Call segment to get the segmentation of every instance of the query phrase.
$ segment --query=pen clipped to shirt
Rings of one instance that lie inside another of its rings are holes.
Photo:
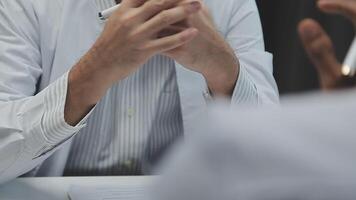
[[[118,4],[114,6],[101,12],[99,12],[99,17],[101,20],[105,20],[109,18],[112,14],[113,13],[120,7],[120,4]]]

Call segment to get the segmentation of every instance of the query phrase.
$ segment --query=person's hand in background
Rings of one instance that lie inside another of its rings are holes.
[[[342,74],[342,64],[337,60],[332,42],[330,38],[326,33],[319,23],[314,20],[310,19],[304,19],[299,25],[298,29],[300,37],[308,55],[318,71],[319,75],[320,83],[322,89],[327,91],[330,90],[338,89],[356,86],[356,78],[352,77],[347,77]],[[356,0],[318,0],[317,3],[318,7],[324,12],[334,14],[340,14],[348,18],[353,22],[354,26],[356,26]]]

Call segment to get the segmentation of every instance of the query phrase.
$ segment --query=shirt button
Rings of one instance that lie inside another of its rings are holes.
[[[135,110],[132,108],[128,108],[127,111],[127,116],[131,118],[132,116],[133,118],[135,114]]]
[[[133,167],[133,161],[131,160],[126,160],[126,162],[125,160],[123,164],[125,168],[130,169]]]
[[[205,100],[208,101],[212,100],[212,97],[209,91],[204,91],[206,92],[202,92],[204,93],[202,94]]]

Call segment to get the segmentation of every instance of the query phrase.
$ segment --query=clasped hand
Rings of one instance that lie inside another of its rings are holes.
[[[113,83],[123,79],[130,75],[146,62],[152,56],[160,54],[170,57],[189,69],[200,73],[206,78],[209,87],[214,94],[229,95],[231,94],[237,79],[239,68],[237,59],[233,51],[220,35],[215,27],[212,19],[206,7],[201,0],[123,0],[119,9],[109,18],[101,35],[89,52],[92,62],[96,63],[95,66],[101,66],[101,70],[107,74],[106,78]]]
[[[94,45],[89,52],[94,61],[102,70],[106,72],[108,80],[115,82],[125,78],[135,71],[149,59],[153,56],[170,50],[178,47],[188,42],[198,35],[197,28],[187,27],[176,33],[159,39],[158,35],[161,31],[172,24],[179,22],[185,19],[189,16],[197,12],[201,9],[201,4],[197,1],[190,1],[180,5],[176,6],[180,0],[124,0],[121,4],[120,8],[109,18],[102,33]]]

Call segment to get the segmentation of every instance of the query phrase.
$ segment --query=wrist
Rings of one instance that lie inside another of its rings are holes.
[[[207,84],[213,95],[222,96],[231,96],[234,90],[239,74],[240,70],[240,66],[238,61],[234,54],[232,57],[231,54],[224,56],[220,56],[217,60],[216,58],[217,62],[212,62],[208,64],[202,74],[206,80]]]
[[[73,67],[69,73],[68,81],[69,83],[68,89],[75,97],[77,99],[84,105],[94,105],[104,96],[106,92],[111,86],[115,82],[108,76],[111,74],[108,69],[101,67],[102,63],[98,61],[96,55],[95,57],[90,50],[86,55],[82,57],[80,61]]]
[[[91,79],[93,79],[93,81],[99,81],[107,85],[111,85],[124,78],[125,77],[120,75],[124,73],[119,71],[123,68],[124,67],[116,67],[115,62],[114,63],[112,54],[107,52],[107,48],[105,44],[106,43],[101,42],[98,40],[87,53],[82,59],[85,63],[84,65],[87,70],[91,72]]]
[[[67,123],[73,126],[77,124],[100,100],[106,93],[106,92],[111,86],[114,82],[107,76],[111,73],[106,69],[102,67],[102,63],[99,62],[90,50],[86,55],[82,57],[78,63],[71,69],[68,75],[68,85],[65,108],[64,115]]]

